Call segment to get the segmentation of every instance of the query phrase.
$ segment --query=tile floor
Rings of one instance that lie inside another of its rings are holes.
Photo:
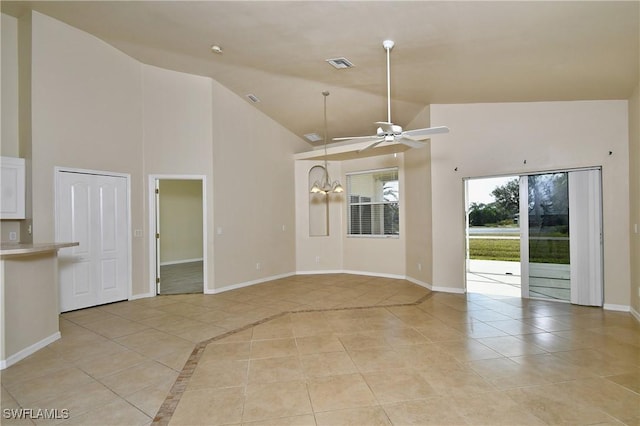
[[[459,295],[432,292],[402,280],[337,274],[318,276],[296,276],[216,295],[195,294],[167,296],[124,302],[63,314],[60,319],[63,338],[2,372],[2,424],[53,424],[145,425],[149,424],[192,425],[239,424],[254,425],[418,425],[575,424],[640,424],[640,325],[630,314],[558,303],[477,294]],[[19,408],[68,410],[69,419],[6,419],[7,410]]]
[[[160,293],[164,295],[196,293],[203,293],[204,278],[203,277],[203,261],[190,262],[166,265],[160,266],[160,274],[161,278]]]

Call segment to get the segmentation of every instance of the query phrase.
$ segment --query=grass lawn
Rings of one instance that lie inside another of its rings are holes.
[[[516,239],[491,239],[473,238],[469,240],[470,258],[479,260],[520,261],[520,240]],[[563,240],[530,240],[530,261],[536,263],[544,263],[569,264],[569,241]]]
[[[469,251],[471,259],[505,261],[520,261],[520,240],[516,239],[491,239],[471,238],[469,241]]]

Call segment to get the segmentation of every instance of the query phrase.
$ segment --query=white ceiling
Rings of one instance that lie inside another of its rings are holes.
[[[2,12],[18,16],[31,8],[93,34],[146,64],[211,77],[242,97],[252,92],[262,100],[255,106],[299,136],[312,132],[323,133],[323,89],[332,92],[327,99],[330,137],[375,134],[374,121],[386,121],[386,85],[384,39],[397,42],[391,54],[392,84],[392,121],[405,127],[428,103],[504,102],[603,99],[628,99],[639,79],[640,2],[542,1],[523,2],[391,1],[160,1],[84,2],[64,1],[20,2],[2,1]],[[344,56],[356,65],[350,70],[336,70],[324,60]],[[222,56],[211,53],[212,43],[223,47]]]

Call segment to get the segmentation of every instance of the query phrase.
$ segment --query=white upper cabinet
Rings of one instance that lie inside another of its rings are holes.
[[[1,182],[0,219],[25,219],[25,161],[23,158],[1,157]]]

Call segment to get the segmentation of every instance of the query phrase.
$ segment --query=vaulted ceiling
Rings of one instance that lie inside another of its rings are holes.
[[[323,89],[332,92],[327,100],[330,136],[368,135],[375,133],[374,121],[386,121],[386,64],[382,40],[393,39],[396,44],[391,53],[392,121],[405,127],[428,104],[605,99],[627,99],[638,82],[640,57],[640,1],[567,1],[495,2],[473,1],[162,1],[85,2],[65,1],[2,1],[2,12],[18,17],[31,8],[95,35],[143,63],[213,78],[243,98],[252,93],[261,100],[253,105],[301,137],[311,132],[323,133]],[[344,56],[356,66],[349,69],[336,70],[324,60]],[[211,45],[221,46],[223,54],[212,53]]]

